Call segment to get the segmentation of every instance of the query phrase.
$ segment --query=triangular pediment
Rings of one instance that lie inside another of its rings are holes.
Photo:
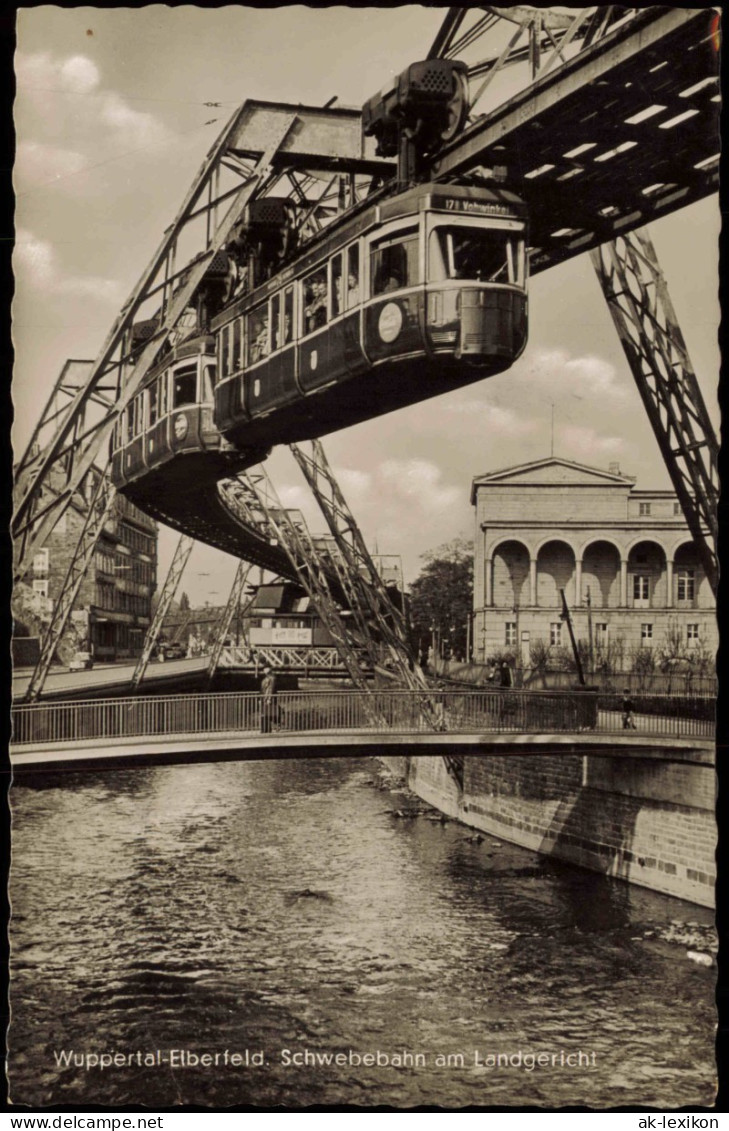
[[[478,486],[525,485],[555,485],[570,484],[633,487],[634,479],[619,473],[592,467],[556,457],[547,458],[486,473],[475,478],[473,482],[474,491]]]

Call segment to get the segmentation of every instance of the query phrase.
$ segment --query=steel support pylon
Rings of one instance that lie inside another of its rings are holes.
[[[302,585],[310,597],[339,650],[352,682],[363,691],[372,692],[368,669],[393,676],[407,687],[423,692],[419,710],[430,727],[436,730],[444,729],[443,711],[432,696],[426,680],[409,648],[402,613],[394,607],[376,570],[358,528],[329,467],[320,442],[316,440],[312,457],[306,456],[300,448],[292,449],[330,526],[333,544],[321,546],[321,539],[313,539],[302,516],[283,507],[264,469],[238,475],[237,481],[255,500],[255,509],[267,514],[271,529],[284,547]],[[341,611],[332,591],[332,569],[337,579],[348,606]]]
[[[376,568],[357,523],[342,494],[319,440],[312,440],[310,455],[299,445],[291,445],[291,450],[326,520],[337,550],[333,558],[335,564],[341,563],[340,575],[352,609],[357,610],[364,630],[370,636],[374,635],[384,648],[387,659],[404,686],[416,690],[428,690],[427,681],[417,662],[408,639],[407,626],[403,612],[394,605]]]
[[[106,472],[99,474],[80,535],[54,608],[49,626],[41,642],[39,658],[24,695],[25,701],[34,701],[40,696],[57,647],[66,625],[82,582],[87,571],[100,536],[111,514],[116,493]]]
[[[182,535],[179,540],[166,578],[163,586],[154,616],[146,634],[142,651],[131,679],[131,687],[135,691],[142,680],[171,604],[177,590],[194,544],[194,539],[186,535]]]
[[[668,291],[651,238],[646,230],[636,231],[589,252],[637,386],[712,590],[716,596],[718,581],[717,551],[718,527],[718,443]]]
[[[215,637],[211,651],[206,675],[208,682],[211,682],[217,670],[226,638],[234,616],[239,610],[241,615],[247,611],[253,601],[253,595],[242,608],[241,601],[248,576],[252,567],[250,563],[240,560],[225,609],[216,629]]]
[[[301,512],[287,510],[281,503],[270,479],[263,468],[251,470],[236,477],[237,481],[254,502],[255,507],[265,514],[271,531],[285,549],[300,583],[311,599],[337,647],[353,683],[362,690],[369,691],[370,686],[357,654],[357,648],[371,652],[372,643],[367,637],[355,638],[349,629],[333,595],[330,581],[332,564],[316,547]]]

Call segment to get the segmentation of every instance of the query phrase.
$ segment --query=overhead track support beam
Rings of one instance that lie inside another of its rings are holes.
[[[718,528],[718,442],[688,352],[649,232],[640,230],[591,252],[591,258],[634,378],[714,595],[718,584],[717,550]]]

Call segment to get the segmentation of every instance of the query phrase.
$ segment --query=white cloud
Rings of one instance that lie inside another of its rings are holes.
[[[162,122],[149,113],[135,110],[125,102],[122,97],[114,92],[106,92],[99,100],[99,113],[101,121],[114,130],[131,145],[140,146],[163,143],[168,137],[168,132]]]
[[[48,242],[37,238],[27,231],[19,229],[16,236],[16,242],[14,256],[17,271],[20,266],[20,274],[24,271],[29,282],[38,287],[44,289],[52,286],[55,275],[52,249]]]
[[[56,178],[69,177],[87,167],[104,164],[107,160],[141,148],[166,145],[173,137],[163,122],[153,114],[135,109],[118,92],[104,88],[100,71],[93,60],[82,54],[59,59],[48,52],[26,54],[21,51],[16,54],[16,71],[18,82],[16,110],[21,141],[18,152],[17,172],[32,185],[51,182]],[[59,148],[54,142],[60,136],[73,137],[74,147]],[[78,191],[79,179],[75,177],[69,183],[69,190]]]
[[[89,298],[117,305],[124,298],[119,281],[97,276],[83,276],[63,273],[58,267],[54,250],[51,244],[27,230],[20,228],[17,233],[14,254],[15,269],[19,279],[24,280],[31,286],[48,294]]]
[[[575,395],[625,397],[627,387],[618,379],[614,366],[609,362],[595,355],[585,355],[573,357],[565,350],[538,349],[533,353],[528,371],[522,373],[522,378],[537,379],[541,382],[548,380],[551,388],[560,392],[567,386]]]
[[[601,435],[595,430],[588,427],[571,425],[558,428],[558,434],[570,452],[582,455],[593,455],[597,453],[614,454],[624,453],[626,446],[624,440],[618,436]]]
[[[360,498],[366,494],[370,489],[372,485],[372,476],[367,472],[346,468],[340,468],[333,471],[343,493],[347,499],[351,496]]]
[[[15,174],[21,183],[34,185],[48,183],[56,178],[68,176],[81,170],[87,163],[87,159],[79,152],[35,141],[22,140],[18,145],[16,157]]]
[[[312,497],[309,491],[302,486],[296,485],[284,484],[276,487],[276,492],[282,505],[286,508],[304,510],[311,502]]]
[[[445,510],[461,501],[462,493],[460,487],[442,485],[442,470],[434,463],[421,459],[411,459],[405,460],[389,459],[382,463],[379,470],[379,476],[392,494],[410,500],[414,499],[429,512]]]
[[[492,430],[502,436],[521,436],[534,432],[538,423],[530,417],[517,413],[511,409],[489,403],[487,400],[470,399],[462,401],[456,401],[444,405],[444,412],[448,415],[464,417],[464,424],[471,424],[475,429]]]
[[[57,90],[83,94],[91,92],[100,84],[100,74],[95,63],[85,55],[76,55],[63,59],[54,59],[50,52],[26,53],[18,50],[15,57],[15,71],[18,82],[19,92],[24,93],[26,89],[30,94],[49,93]]]
[[[81,93],[88,93],[95,89],[100,83],[100,74],[94,62],[85,56],[77,55],[64,60],[59,66],[59,76],[61,81],[69,90]]]

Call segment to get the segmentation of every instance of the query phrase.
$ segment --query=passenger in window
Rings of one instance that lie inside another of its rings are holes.
[[[257,320],[254,324],[251,345],[251,363],[255,363],[268,355],[268,317],[267,313]]]
[[[305,298],[305,310],[306,332],[309,333],[327,323],[327,286],[323,274],[310,277],[307,284]]]
[[[350,272],[348,276],[348,290],[347,305],[351,308],[359,303],[359,283],[357,275],[352,272]]]
[[[400,272],[392,261],[392,257],[387,257],[390,261],[383,262],[379,268],[375,279],[374,292],[376,294],[388,293],[400,289],[405,285],[404,280],[404,275]]]

